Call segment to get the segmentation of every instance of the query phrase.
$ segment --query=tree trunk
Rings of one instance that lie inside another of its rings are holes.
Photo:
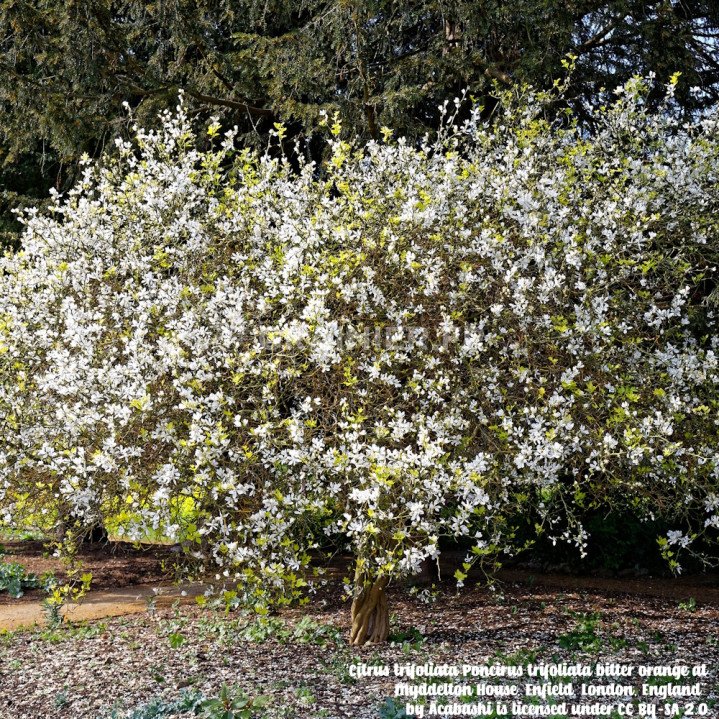
[[[80,544],[106,544],[109,540],[109,536],[107,530],[102,524],[98,524],[86,527],[79,527],[77,521],[70,519],[71,520],[60,519],[56,526],[56,532],[59,543],[63,543],[67,540],[74,541]]]
[[[461,31],[454,20],[445,19],[444,25],[445,29],[445,44],[443,48],[443,55],[447,54],[458,47],[461,39]]]
[[[86,529],[82,536],[82,544],[107,544],[109,541],[109,535],[107,530],[102,524]]]
[[[355,578],[355,593],[351,609],[352,623],[350,645],[361,646],[369,643],[376,644],[386,642],[389,634],[389,616],[387,598],[385,590],[388,582],[388,577],[380,577],[371,582],[357,572]]]
[[[423,560],[420,571],[419,573],[409,578],[408,583],[411,586],[428,586],[438,583],[440,579],[439,567],[437,561],[438,560],[428,559]]]

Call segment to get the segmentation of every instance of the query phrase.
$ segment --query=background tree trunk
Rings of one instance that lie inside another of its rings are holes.
[[[87,529],[82,536],[82,540],[83,544],[106,544],[109,540],[109,536],[106,528],[102,525],[95,525],[92,527]]]
[[[78,527],[76,520],[61,518],[56,525],[56,532],[57,540],[62,543],[67,539],[77,541],[82,544],[106,544],[109,540],[109,536],[107,530],[102,524],[98,524],[88,527]]]
[[[438,583],[440,580],[440,576],[438,563],[436,559],[430,558],[423,560],[420,571],[418,574],[411,576],[408,580],[408,584],[411,586],[429,586]]]

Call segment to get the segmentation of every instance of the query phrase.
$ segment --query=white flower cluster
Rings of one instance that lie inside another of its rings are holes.
[[[87,523],[113,518],[131,538],[151,530],[193,538],[199,552],[228,571],[285,592],[302,587],[301,570],[331,537],[346,540],[366,575],[391,577],[416,572],[425,559],[437,557],[441,536],[463,537],[474,548],[469,560],[511,545],[513,521],[532,514],[552,532],[567,533],[582,547],[587,537],[576,517],[593,502],[617,502],[647,516],[659,513],[695,521],[709,532],[718,526],[717,382],[719,378],[716,318],[709,297],[716,275],[719,149],[716,115],[685,126],[669,110],[649,115],[642,107],[642,81],[634,80],[590,134],[568,122],[547,123],[538,100],[511,104],[488,125],[475,110],[464,124],[447,124],[437,141],[414,147],[403,141],[352,146],[333,128],[327,165],[293,164],[274,148],[262,155],[233,150],[233,136],[210,127],[216,149],[200,151],[181,104],[156,133],[140,131],[102,166],[87,166],[83,180],[47,214],[28,213],[22,251],[2,260],[0,411],[5,428],[0,456],[0,519],[8,524],[65,516]]]

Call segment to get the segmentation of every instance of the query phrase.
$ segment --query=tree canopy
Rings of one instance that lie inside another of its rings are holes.
[[[549,122],[542,112],[553,96],[504,97],[491,124],[478,105],[447,104],[437,137],[416,146],[402,137],[351,143],[343,139],[339,115],[328,120],[327,156],[322,172],[299,148],[290,159],[281,149],[286,129],[278,125],[267,152],[238,147],[235,133],[215,123],[198,139],[183,105],[160,118],[159,130],[139,130],[100,165],[84,162],[82,179],[66,197],[56,196],[50,213],[28,212],[21,252],[4,256],[0,281],[0,418],[7,430],[0,456],[0,517],[5,524],[50,526],[68,516],[81,527],[112,519],[132,539],[154,531],[188,540],[198,554],[265,600],[295,598],[331,538],[355,557],[352,641],[358,644],[387,638],[386,586],[438,556],[442,536],[464,541],[468,554],[455,576],[462,584],[473,562],[516,548],[516,518],[532,517],[534,533],[586,546],[585,508],[621,506],[645,518],[665,517],[674,527],[660,542],[675,568],[677,549],[691,549],[702,534],[715,539],[719,525],[718,356],[717,314],[706,284],[716,282],[718,257],[717,112],[686,124],[669,96],[657,112],[647,110],[651,86],[633,78],[597,116],[592,133],[565,117]]]
[[[275,122],[285,122],[290,134],[312,132],[322,110],[339,113],[348,132],[377,139],[383,125],[411,138],[437,128],[439,103],[465,89],[479,98],[491,95],[493,82],[503,86],[526,82],[545,88],[564,72],[562,63],[571,52],[577,60],[567,97],[586,118],[604,98],[601,88],[614,88],[635,73],[655,72],[661,84],[676,72],[684,73],[676,97],[687,110],[714,104],[719,96],[719,6],[710,0],[671,0],[602,2],[595,0],[542,0],[463,2],[428,0],[413,3],[306,0],[290,3],[223,0],[137,2],[133,0],[91,0],[56,2],[2,0],[0,7],[0,130],[4,171],[0,175],[6,207],[22,202],[22,195],[44,196],[51,185],[62,189],[73,180],[77,160],[84,152],[97,157],[111,138],[127,130],[121,102],[129,101],[143,125],[153,124],[157,111],[173,105],[179,88],[184,90],[191,110],[205,117],[217,113],[225,126],[237,124],[245,142],[263,142]],[[19,162],[33,182],[29,188],[11,167]]]

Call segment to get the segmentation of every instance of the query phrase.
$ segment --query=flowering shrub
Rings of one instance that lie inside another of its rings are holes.
[[[87,166],[82,182],[46,215],[28,213],[22,251],[3,260],[1,409],[6,428],[0,487],[3,522],[13,526],[29,518],[69,516],[85,526],[119,514],[130,538],[151,530],[191,538],[200,554],[249,586],[286,601],[296,596],[323,535],[343,538],[356,557],[352,641],[359,644],[387,638],[386,584],[438,556],[440,536],[467,537],[474,547],[456,576],[461,584],[473,561],[513,546],[512,517],[531,510],[539,517],[537,527],[583,546],[587,538],[578,517],[585,506],[617,502],[647,516],[659,513],[676,518],[678,530],[662,541],[667,557],[719,525],[716,320],[711,293],[716,273],[719,146],[716,115],[684,126],[671,112],[671,85],[665,111],[650,115],[643,109],[644,83],[629,82],[592,134],[575,126],[570,117],[551,124],[541,114],[546,97],[506,98],[501,116],[486,125],[475,108],[462,124],[449,118],[436,141],[415,148],[386,130],[384,142],[357,146],[342,139],[339,125],[330,126],[330,157],[322,169],[305,160],[294,166],[280,150],[283,130],[277,126],[277,145],[261,155],[233,149],[233,133],[209,127],[215,149],[200,151],[181,104],[157,132],[140,131],[101,166]]]

